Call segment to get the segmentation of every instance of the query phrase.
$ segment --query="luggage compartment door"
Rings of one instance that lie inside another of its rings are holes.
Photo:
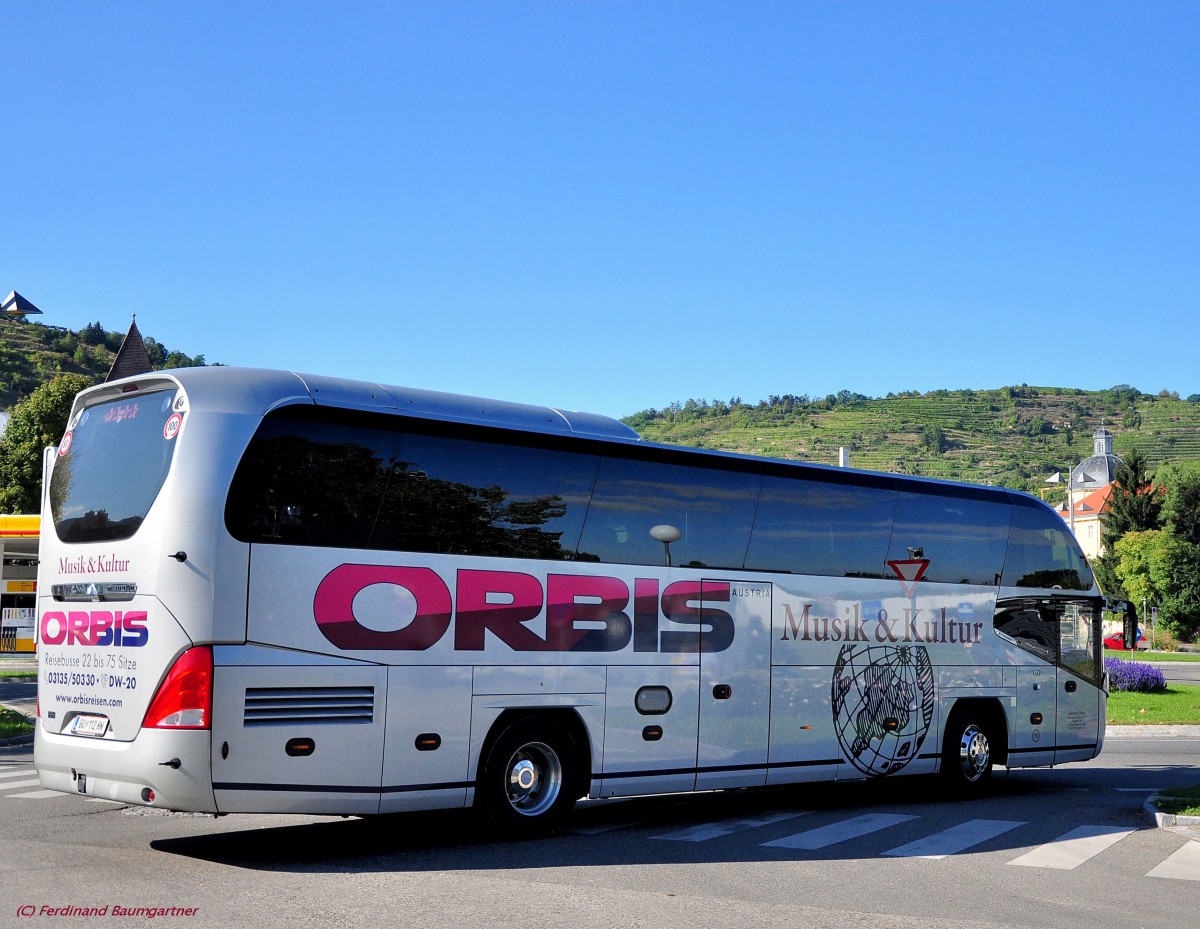
[[[289,812],[365,814],[379,813],[384,737],[384,711],[387,682],[386,667],[319,663],[315,665],[220,665],[214,668],[212,777],[218,808],[223,812]]]

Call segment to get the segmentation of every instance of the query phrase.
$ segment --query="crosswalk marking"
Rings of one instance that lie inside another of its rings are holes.
[[[698,842],[729,835],[736,831],[768,825],[807,815],[807,812],[768,813],[713,822],[700,824],[678,831],[651,837],[658,840]]]
[[[1163,878],[1196,881],[1200,881],[1200,842],[1189,840],[1187,843],[1149,872],[1146,876]]]
[[[1109,849],[1137,830],[1100,825],[1082,825],[1008,862],[1014,866],[1064,870],[1072,870]],[[882,856],[941,860],[1029,823],[1021,821],[974,819],[881,853]],[[921,818],[914,815],[869,812],[761,844],[765,847],[815,851]],[[661,841],[702,842],[814,814],[813,810],[768,812],[699,824],[650,837]],[[71,794],[40,788],[35,769],[0,770],[0,799],[29,800],[64,798]],[[1147,877],[1200,882],[1200,842],[1189,841],[1147,873]],[[619,820],[593,823],[569,831],[578,834],[593,835],[638,824]],[[123,805],[121,801],[81,796],[87,802]],[[1150,793],[1154,788],[1115,788],[1129,792]]]
[[[594,836],[621,829],[628,828],[638,823],[621,820],[608,820],[585,825],[570,826],[566,831],[574,835]]]
[[[975,819],[958,825],[926,837],[884,852],[885,856],[923,858],[937,860],[962,851],[1020,826],[1027,825],[1022,821],[1010,821]]]
[[[39,785],[40,781],[37,777],[22,781],[12,782],[0,784],[0,790],[5,790],[30,787]]]
[[[1009,862],[1010,865],[1065,870],[1072,870],[1134,832],[1134,830],[1121,829],[1100,825],[1083,825]]]
[[[910,815],[872,813],[837,822],[763,844],[767,847],[774,847],[807,850],[817,850],[918,818]]]

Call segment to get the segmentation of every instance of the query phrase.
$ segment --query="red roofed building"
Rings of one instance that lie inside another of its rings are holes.
[[[1093,435],[1093,455],[1085,459],[1072,469],[1067,480],[1063,482],[1060,474],[1055,474],[1047,483],[1066,483],[1071,507],[1065,502],[1057,504],[1056,510],[1070,526],[1086,556],[1093,560],[1103,553],[1101,520],[1110,499],[1117,469],[1122,465],[1122,460],[1113,453],[1113,434],[1101,427]]]
[[[1068,511],[1065,502],[1057,505],[1056,510],[1070,526],[1073,522],[1074,533],[1088,559],[1093,560],[1103,553],[1101,516],[1104,514],[1115,485],[1111,483],[1082,496],[1075,496],[1073,503],[1073,513]]]

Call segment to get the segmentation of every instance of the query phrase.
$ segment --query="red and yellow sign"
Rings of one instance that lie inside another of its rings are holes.
[[[40,515],[0,515],[0,539],[38,539],[40,535]]]

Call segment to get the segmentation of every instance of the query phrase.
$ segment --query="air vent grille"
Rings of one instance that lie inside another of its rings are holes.
[[[369,724],[373,723],[374,697],[374,686],[357,687],[285,688],[247,688],[245,696],[244,723],[245,727],[323,724]]]

